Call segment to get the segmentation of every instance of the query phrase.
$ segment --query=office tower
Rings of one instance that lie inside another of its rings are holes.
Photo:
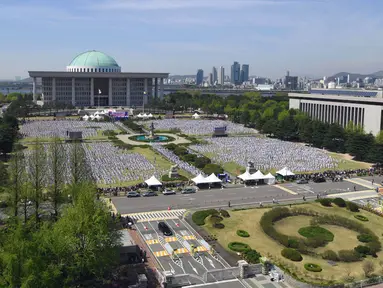
[[[350,74],[348,74],[347,77],[347,82],[349,85],[350,81]]]
[[[214,83],[218,82],[217,81],[217,70],[214,66],[212,69],[213,84]]]
[[[223,85],[224,85],[225,78],[224,67],[222,66],[221,65],[219,69],[218,80],[218,84]]]
[[[288,78],[290,75],[289,70],[287,70],[286,75]]]
[[[209,73],[208,80],[209,85],[213,85],[213,74],[211,73]]]
[[[203,83],[204,76],[203,75],[203,71],[204,70],[200,69],[197,71],[196,80],[196,85],[202,85]]]
[[[291,90],[297,90],[298,88],[298,77],[296,76],[285,76],[284,85],[286,89]]]
[[[249,81],[249,66],[248,64],[244,64],[242,65],[241,76],[241,81],[242,83],[245,82]]]
[[[237,85],[241,84],[240,83],[240,65],[239,63],[235,61],[231,67],[231,83]]]

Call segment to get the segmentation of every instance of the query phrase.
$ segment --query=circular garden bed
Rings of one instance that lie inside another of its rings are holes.
[[[334,237],[334,234],[328,230],[319,226],[309,226],[307,227],[303,227],[298,230],[298,233],[303,236],[307,238],[311,238],[322,237],[328,242],[329,242],[333,241]]]
[[[311,272],[321,272],[322,270],[321,266],[317,264],[311,263],[307,263],[305,264],[304,265],[305,269]]]
[[[249,237],[250,235],[247,231],[241,230],[237,230],[237,232],[236,232],[238,236],[243,237]]]
[[[369,221],[368,218],[362,215],[358,214],[359,215],[355,215],[354,217],[359,220],[365,222]]]
[[[251,249],[250,246],[244,243],[240,242],[231,242],[228,244],[228,248],[233,251],[238,252],[244,252]]]

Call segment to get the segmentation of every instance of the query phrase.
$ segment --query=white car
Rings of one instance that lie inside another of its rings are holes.
[[[176,191],[174,190],[166,189],[162,192],[164,196],[165,195],[175,195],[176,193]]]

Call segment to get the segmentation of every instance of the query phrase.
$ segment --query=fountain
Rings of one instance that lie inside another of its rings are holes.
[[[133,136],[136,138],[132,140],[134,140],[142,142],[167,142],[172,140],[174,140],[169,138],[172,138],[167,136],[161,135],[155,135],[154,131],[155,130],[153,121],[150,126],[150,129],[148,135],[143,135]]]

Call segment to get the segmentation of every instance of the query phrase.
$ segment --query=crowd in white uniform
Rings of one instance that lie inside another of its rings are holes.
[[[158,144],[153,144],[152,146],[155,150],[166,158],[171,162],[177,165],[178,165],[179,168],[184,170],[192,174],[193,175],[197,175],[203,172],[199,170],[199,169],[188,163],[182,160],[176,155],[171,151],[163,147],[162,145]]]
[[[288,142],[269,138],[247,137],[229,137],[225,138],[208,138],[204,139],[210,144],[197,144],[189,147],[203,154],[208,153],[213,156],[211,161],[221,163],[234,162],[245,168],[249,160],[255,163],[256,168],[266,171],[274,168],[279,169],[287,167],[292,171],[300,172],[317,171],[323,169],[332,169],[337,166],[336,160],[329,156],[322,150],[305,146],[299,143]]]
[[[227,126],[227,134],[251,134],[256,133],[256,130],[249,128],[247,128],[240,124],[236,124],[228,121],[218,120],[200,120],[178,119],[165,119],[163,120],[155,120],[148,122],[138,122],[138,124],[142,124],[148,126],[152,121],[156,130],[169,130],[173,128],[180,129],[182,133],[189,135],[204,135],[213,134],[214,128],[219,127]]]
[[[47,120],[45,121],[30,121],[21,126],[20,132],[23,137],[37,137],[48,138],[54,137],[67,138],[67,131],[82,131],[82,138],[87,138],[97,136],[97,130],[116,130],[116,126],[112,123],[108,122],[91,122],[75,120]]]

